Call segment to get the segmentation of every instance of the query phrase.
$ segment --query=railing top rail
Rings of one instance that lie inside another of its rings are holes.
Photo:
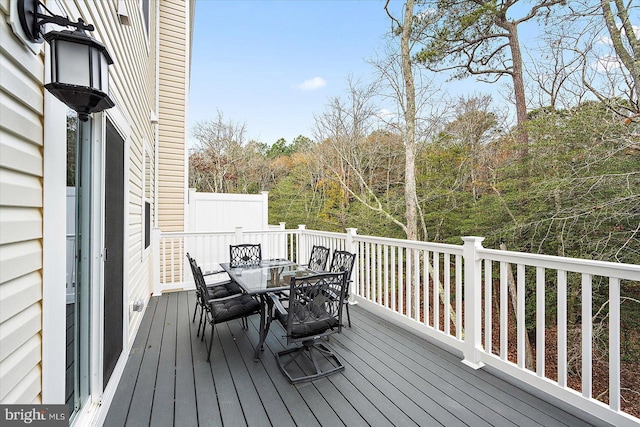
[[[519,252],[490,249],[483,248],[478,251],[479,256],[486,259],[490,259],[494,261],[505,262],[516,264],[524,264],[537,267],[541,267],[571,272],[591,274],[591,275],[613,277],[628,280],[640,281],[640,266],[636,265],[602,261],[581,259],[539,254],[531,254]]]
[[[231,236],[235,235],[235,231],[205,231],[201,232],[162,232],[162,237],[177,237],[206,236],[212,235],[225,236]],[[243,230],[243,234],[287,234],[296,233],[299,231],[296,229],[289,229],[285,230],[279,229],[274,229],[270,230]]]
[[[370,236],[354,235],[354,241],[358,242],[375,243],[393,246],[398,246],[413,249],[417,249],[461,255],[463,254],[463,246],[450,244],[428,242],[391,238],[386,238]]]
[[[295,229],[295,231],[301,231],[305,234],[307,234],[315,236],[328,237],[340,239],[344,239],[346,238],[346,234],[345,233],[333,232],[324,231],[312,230],[306,230],[308,229],[303,230]],[[288,231],[294,231],[294,229],[290,230]]]

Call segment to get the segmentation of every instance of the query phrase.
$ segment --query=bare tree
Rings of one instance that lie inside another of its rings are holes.
[[[386,207],[386,203],[381,199],[381,191],[376,191],[377,181],[371,178],[373,171],[380,163],[393,162],[397,155],[380,144],[370,144],[368,140],[371,135],[375,135],[376,125],[379,121],[379,109],[374,102],[378,87],[374,84],[365,84],[350,77],[348,81],[348,94],[346,99],[331,98],[325,112],[315,116],[314,137],[321,144],[330,146],[332,155],[324,155],[323,163],[349,194],[369,209],[383,216],[401,228],[409,237],[409,229],[401,217]]]
[[[228,188],[228,183],[235,173],[234,169],[242,156],[242,147],[245,143],[245,137],[246,129],[245,125],[226,121],[222,112],[218,111],[215,120],[197,122],[193,129],[193,136],[197,139],[199,144],[192,152],[190,156],[190,186],[212,192],[225,192]]]
[[[635,113],[640,113],[640,105],[638,101],[640,94],[640,42],[630,19],[630,14],[632,2],[625,4],[623,0],[614,0],[613,2],[606,0],[600,0],[601,8],[608,32],[611,37],[611,41],[614,49],[620,61],[628,72],[635,95],[631,97],[631,101],[635,108]],[[615,5],[615,10],[612,10],[611,3]]]

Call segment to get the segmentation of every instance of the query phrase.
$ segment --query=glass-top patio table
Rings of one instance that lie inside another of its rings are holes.
[[[259,360],[260,352],[263,348],[263,344],[270,327],[271,321],[271,300],[267,294],[271,292],[278,292],[285,291],[289,289],[292,277],[303,277],[319,273],[288,260],[278,259],[265,259],[260,262],[260,264],[237,267],[231,267],[230,263],[221,263],[220,266],[229,274],[230,278],[241,286],[245,292],[258,297],[261,303],[260,320],[260,338],[254,354],[254,360]]]

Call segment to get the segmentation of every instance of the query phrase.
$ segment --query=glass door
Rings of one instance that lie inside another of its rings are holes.
[[[67,310],[66,323],[67,327],[66,342],[67,347],[66,366],[66,397],[70,418],[87,402],[90,392],[90,352],[91,271],[92,191],[92,118],[85,122],[79,121],[75,112],[69,111],[67,115],[67,264]]]

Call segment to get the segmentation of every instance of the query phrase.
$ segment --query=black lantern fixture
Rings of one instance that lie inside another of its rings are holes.
[[[18,0],[18,14],[23,31],[29,40],[35,43],[40,43],[45,39],[51,46],[51,82],[45,86],[53,95],[78,113],[78,118],[82,121],[88,120],[88,114],[102,111],[116,105],[108,96],[108,67],[113,61],[104,45],[86,34],[85,30],[94,31],[93,25],[87,25],[81,18],[75,23],[65,17],[54,15],[38,0]],[[40,28],[46,23],[51,23],[62,26],[75,27],[75,31],[52,31],[43,35]],[[40,7],[44,8],[50,15],[40,14]]]

